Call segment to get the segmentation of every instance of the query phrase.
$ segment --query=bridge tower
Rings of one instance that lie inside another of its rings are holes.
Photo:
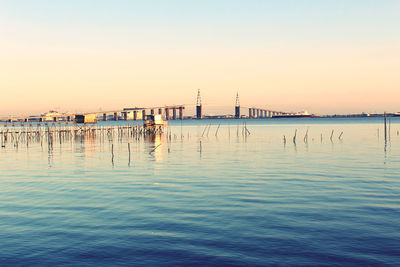
[[[200,89],[198,89],[197,99],[196,108],[196,118],[198,119],[202,119],[202,106],[201,102]]]
[[[236,96],[235,111],[235,117],[236,119],[240,118],[240,105],[238,91]]]

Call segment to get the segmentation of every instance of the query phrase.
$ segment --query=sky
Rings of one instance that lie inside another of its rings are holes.
[[[271,1],[241,0],[164,1],[44,0],[0,0],[0,115],[40,114],[51,109],[74,112],[112,110],[127,107],[146,107],[179,104],[193,105],[196,101],[197,89],[201,90],[203,105],[233,107],[237,91],[242,107],[257,107],[283,111],[307,111],[317,114],[338,114],[368,112],[400,112],[400,1],[371,0],[289,0]]]

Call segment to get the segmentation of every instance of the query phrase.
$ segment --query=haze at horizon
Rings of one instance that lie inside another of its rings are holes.
[[[241,105],[256,106],[285,111],[307,110],[315,114],[399,111],[400,63],[400,1],[201,1],[195,3],[184,1],[41,1],[0,1],[0,85],[3,102],[0,106],[0,114],[38,113],[53,109],[68,111],[85,111],[136,106],[155,106],[167,104],[195,104],[197,88],[201,88],[203,104],[234,105],[235,95],[239,91]]]

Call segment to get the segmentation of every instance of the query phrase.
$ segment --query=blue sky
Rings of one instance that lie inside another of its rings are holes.
[[[49,30],[83,27],[87,29],[111,31],[115,29],[128,32],[136,30],[163,31],[171,33],[176,38],[168,41],[197,42],[217,42],[232,46],[244,44],[265,45],[269,42],[276,43],[296,42],[307,43],[324,42],[347,43],[352,42],[361,44],[365,43],[388,42],[399,41],[400,35],[400,1],[287,1],[121,1],[88,0],[84,1],[55,1],[48,0],[24,1],[14,0],[12,1],[0,1],[1,9],[1,15],[10,21],[29,24],[33,27]]]

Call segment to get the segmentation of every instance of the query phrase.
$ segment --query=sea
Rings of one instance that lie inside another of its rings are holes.
[[[0,149],[0,266],[400,266],[400,118],[388,118],[386,136],[382,118],[353,118],[252,119],[198,120],[169,121],[162,135],[146,136],[118,135],[118,127],[125,125],[138,125],[138,121],[117,121],[99,122],[98,126],[115,127],[114,135],[77,137],[65,142],[56,142],[50,147],[46,141],[17,142],[9,140]]]

